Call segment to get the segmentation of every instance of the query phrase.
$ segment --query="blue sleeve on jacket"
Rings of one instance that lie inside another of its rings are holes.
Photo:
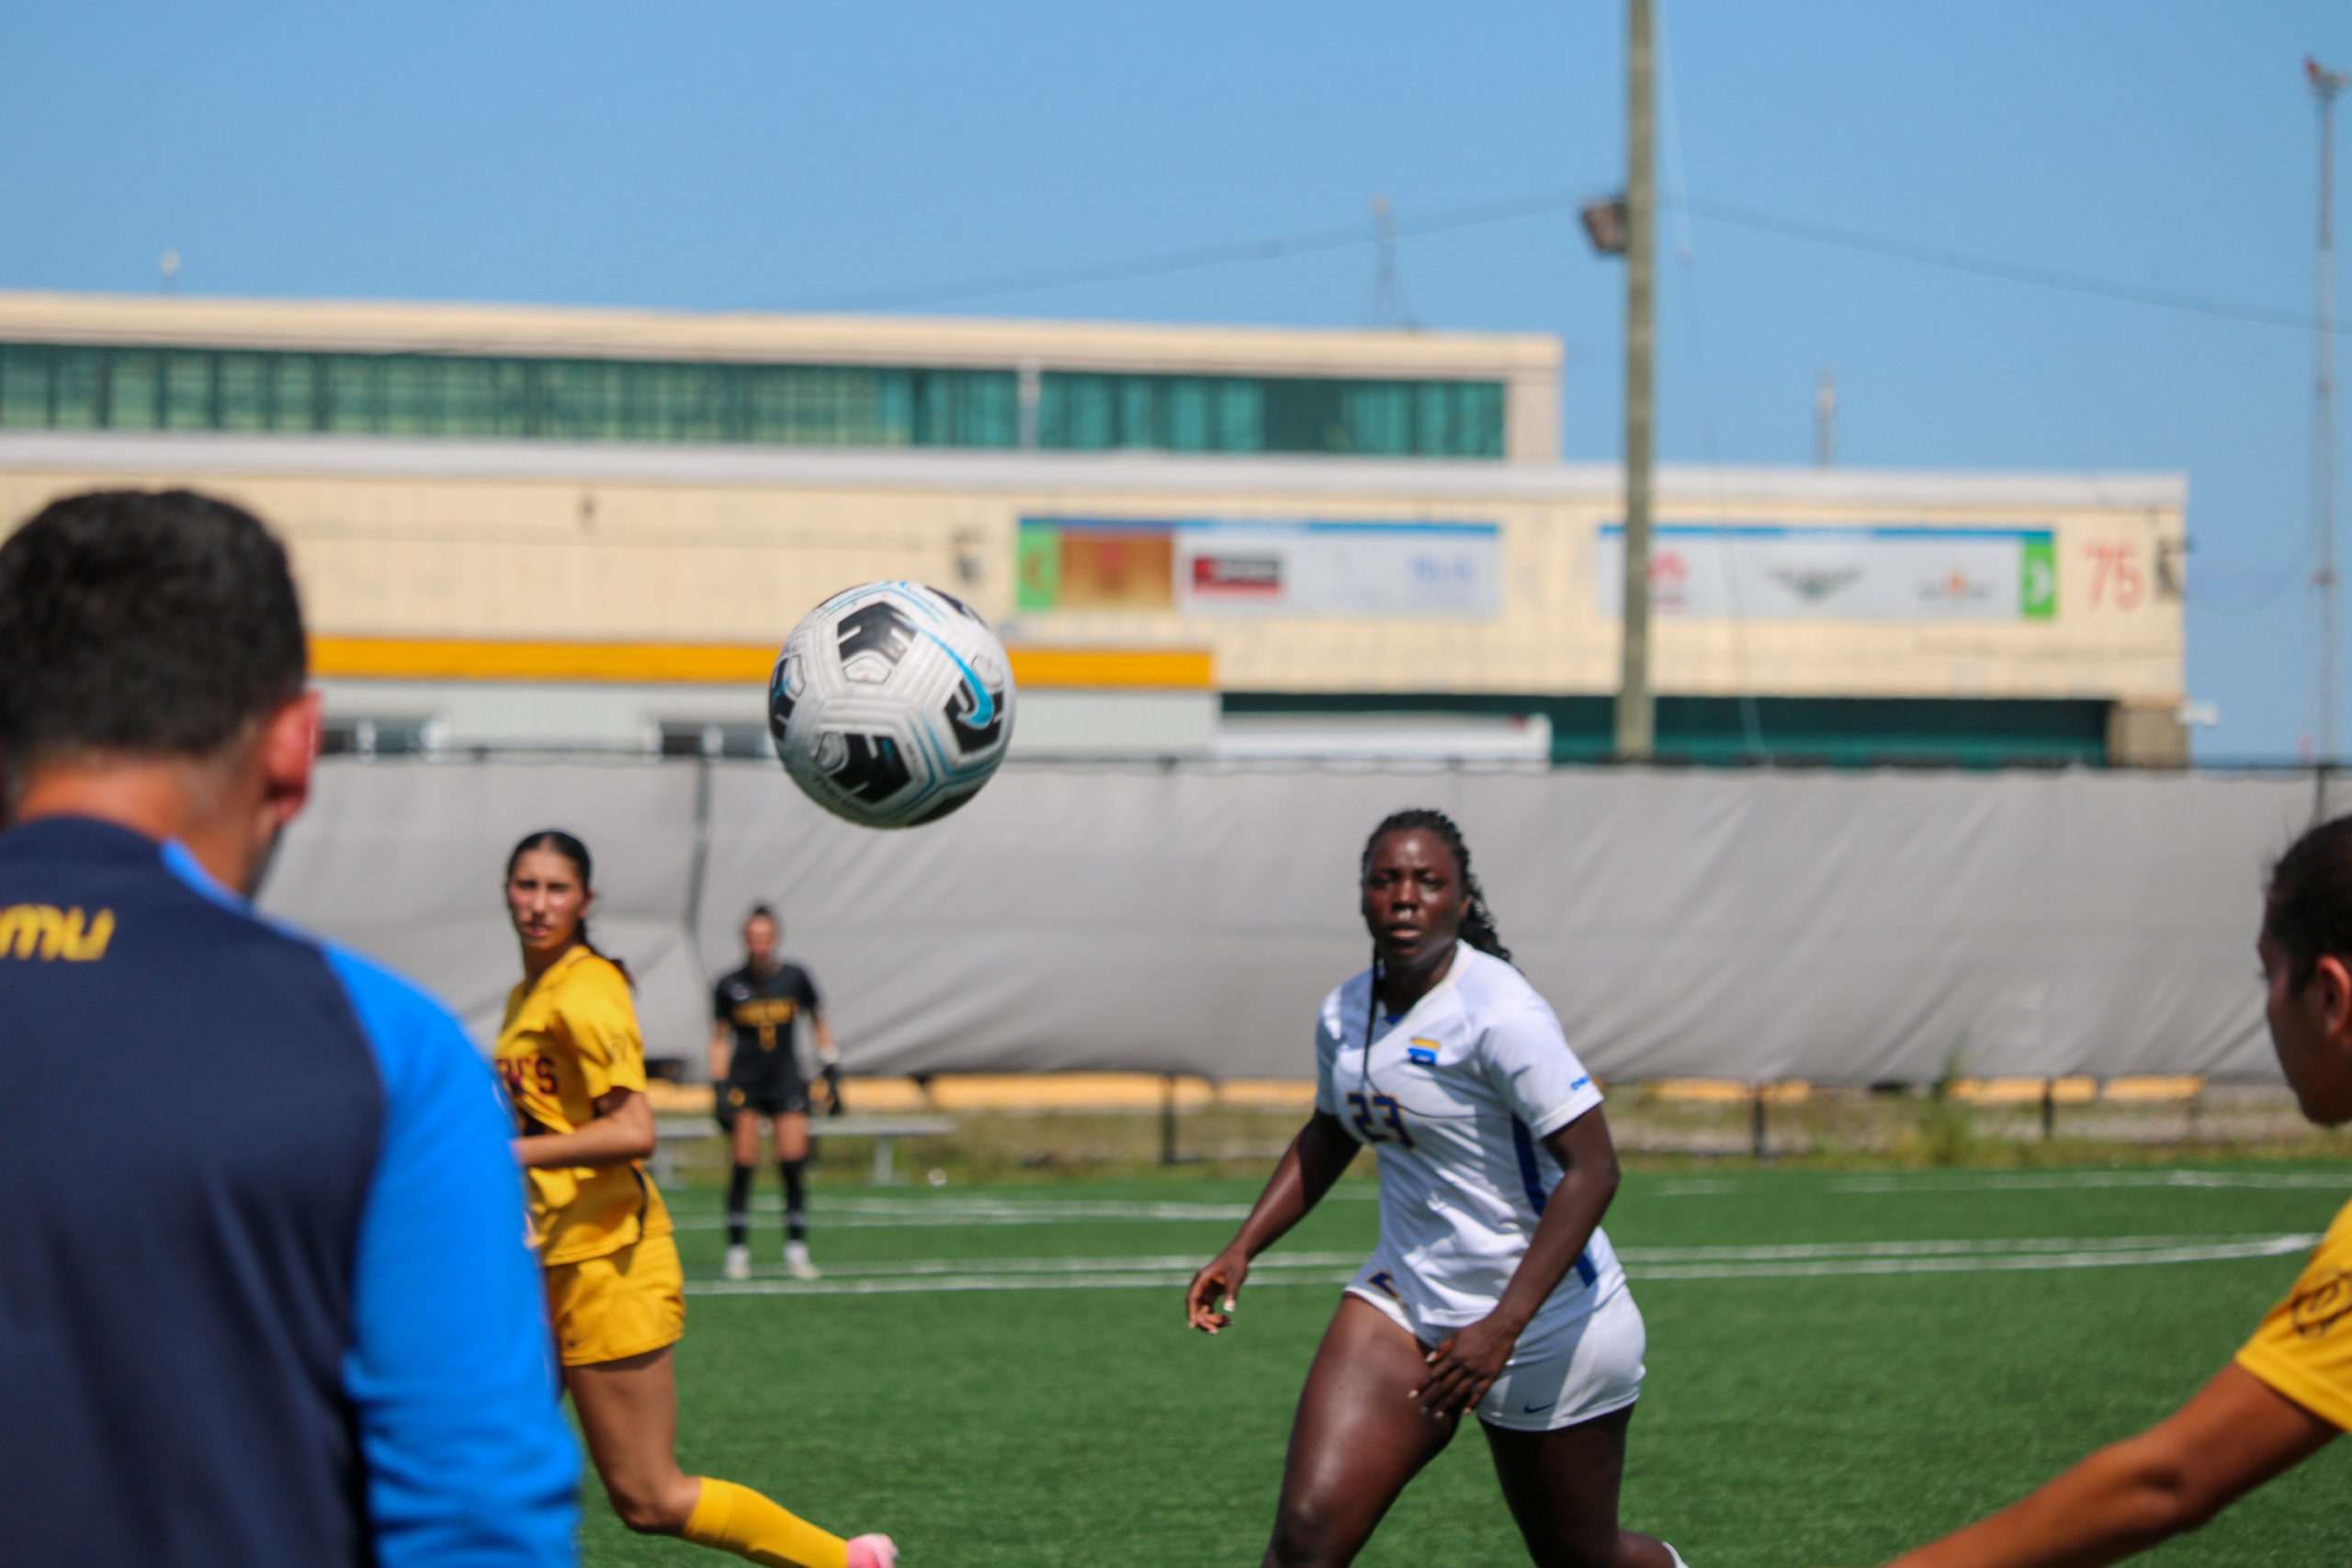
[[[528,1247],[518,1172],[509,1150],[510,1129],[491,1074],[452,1016],[421,992],[366,961],[331,949],[328,955],[378,1055],[387,1098],[382,1142],[358,1240],[345,1385],[356,1409],[367,1472],[368,1511],[379,1568],[555,1568],[574,1562],[578,1458],[560,1412],[539,1268]]]

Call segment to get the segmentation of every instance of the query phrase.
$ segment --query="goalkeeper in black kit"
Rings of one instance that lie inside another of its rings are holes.
[[[750,1278],[750,1191],[759,1152],[759,1119],[774,1122],[774,1145],[784,1186],[786,1225],[785,1268],[797,1280],[819,1277],[807,1246],[806,1166],[809,1151],[810,1065],[803,1056],[804,1023],[813,1039],[833,1115],[844,1110],[835,1041],[823,1017],[815,987],[805,970],[775,957],[781,925],[767,905],[752,908],[743,925],[746,963],[717,982],[710,1066],[718,1120],[732,1139],[732,1164],[728,1200],[729,1245],[723,1271],[729,1280]]]

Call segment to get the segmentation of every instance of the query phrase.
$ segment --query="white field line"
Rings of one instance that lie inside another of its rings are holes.
[[[914,1195],[869,1197],[829,1194],[817,1197],[811,1206],[820,1228],[841,1229],[1054,1224],[1110,1220],[1157,1223],[1236,1223],[1246,1216],[1250,1205],[1241,1202],[1151,1201]],[[2123,1189],[2324,1190],[2352,1194],[2352,1167],[2343,1173],[2172,1170],[2140,1170],[1860,1176],[1831,1179],[1822,1190],[1834,1196]],[[1741,1178],[1698,1178],[1664,1182],[1653,1190],[1659,1197],[1729,1196],[1750,1190]],[[677,1229],[692,1231],[717,1230],[726,1223],[718,1213],[677,1216]],[[1375,1184],[1344,1184],[1325,1200],[1376,1201]],[[762,1195],[752,1205],[756,1216],[779,1214],[780,1200]]]
[[[1649,1264],[1627,1269],[1638,1280],[1803,1277],[2042,1270],[2202,1262],[2274,1257],[2307,1251],[2320,1240],[2320,1233],[2294,1233],[2132,1250],[2103,1247],[2076,1251],[2064,1251],[1852,1257],[1835,1258]]]
[[[2341,1173],[2171,1170],[2132,1170],[2033,1173],[1991,1173],[1972,1176],[1858,1177],[1832,1180],[1827,1190],[1843,1194],[1965,1192],[2114,1189],[2315,1190],[2352,1193],[2352,1168]]]
[[[1109,1220],[1152,1223],[1237,1223],[1248,1215],[1249,1205],[1175,1204],[1104,1204],[974,1206],[956,1210],[929,1209],[895,1213],[863,1213],[812,1206],[812,1224],[824,1231],[876,1228],[956,1228],[1014,1225],[1046,1225]],[[718,1230],[727,1223],[721,1214],[675,1216],[673,1223],[681,1230]],[[781,1213],[781,1208],[755,1208],[753,1213],[763,1217]]]
[[[812,1218],[823,1229],[840,1229],[1046,1224],[1113,1220],[1166,1223],[1235,1223],[1248,1216],[1249,1203],[952,1198],[867,1198],[827,1196],[812,1201]],[[678,1215],[673,1222],[680,1230],[717,1230],[725,1224],[722,1214]],[[779,1199],[755,1198],[751,1212],[763,1217],[782,1213]],[[1377,1197],[1375,1189],[1361,1192],[1336,1190],[1325,1199],[1370,1200]]]
[[[2185,1247],[2294,1240],[2302,1232],[2282,1236],[2208,1235],[2098,1237],[1999,1237],[1951,1240],[1899,1240],[1673,1247],[1627,1247],[1619,1249],[1620,1259],[1629,1264],[1665,1264],[1810,1260],[1825,1258],[2064,1254],[2109,1251],[2129,1253],[2167,1251]]]
[[[821,1279],[811,1282],[783,1279],[756,1279],[747,1281],[691,1281],[684,1287],[687,1295],[844,1295],[1137,1288],[1178,1290],[1189,1276],[1171,1273],[1142,1272],[1055,1277],[1012,1276],[945,1276],[933,1279]],[[1252,1284],[1343,1284],[1352,1278],[1353,1269],[1262,1277],[1253,1274]]]
[[[1804,1277],[2036,1270],[2173,1264],[2276,1257],[2306,1250],[2320,1239],[2315,1232],[2225,1237],[2011,1238],[1988,1240],[1793,1245],[1779,1247],[1627,1249],[1628,1274],[1635,1280]],[[1105,1258],[945,1259],[840,1266],[816,1282],[764,1278],[745,1281],[694,1280],[684,1288],[694,1295],[841,1295],[1125,1288],[1169,1289],[1182,1284],[1204,1259],[1188,1255]],[[1358,1260],[1355,1254],[1300,1253],[1266,1257],[1252,1270],[1251,1284],[1339,1284],[1352,1278]]]
[[[1209,1259],[1204,1254],[1108,1258],[987,1258],[876,1262],[827,1266],[828,1279],[910,1278],[985,1274],[1037,1275],[1152,1272],[1179,1274],[1187,1279]],[[1253,1280],[1266,1270],[1341,1268],[1351,1271],[1364,1260],[1361,1252],[1285,1253],[1263,1256],[1252,1265]]]
[[[1957,1175],[1929,1173],[1847,1177],[1830,1179],[1823,1190],[1838,1195],[2130,1189],[2307,1190],[2339,1191],[2352,1197],[2352,1167],[2343,1173],[2167,1170],[2080,1171]],[[1699,1197],[1732,1195],[1754,1190],[1743,1179],[1728,1177],[1668,1180],[1652,1190],[1652,1196]]]

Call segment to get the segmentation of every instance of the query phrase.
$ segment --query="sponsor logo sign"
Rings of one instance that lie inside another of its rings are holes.
[[[1653,614],[1668,619],[2050,621],[2057,611],[2057,572],[2052,531],[2043,528],[1851,525],[1791,526],[1728,523],[1662,525],[1653,530],[1649,571]],[[1611,619],[1622,615],[1623,537],[1621,525],[1602,527],[1594,551],[1599,613]]]
[[[1499,527],[1491,524],[1283,520],[1156,520],[1023,517],[1018,533],[1018,605],[1022,614],[1097,609],[1173,610],[1182,614],[1388,618],[1492,618],[1499,613]]]
[[[1283,591],[1283,556],[1277,552],[1223,552],[1204,548],[1190,556],[1189,595],[1195,600],[1242,602],[1279,602]]]

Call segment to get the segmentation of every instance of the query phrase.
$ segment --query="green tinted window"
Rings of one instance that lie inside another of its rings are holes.
[[[0,344],[0,428],[306,432],[407,436],[844,446],[1015,447],[1022,438],[1019,378],[1011,370],[749,365],[401,354],[349,354]],[[1503,388],[1498,383],[1046,372],[1039,383],[1038,444],[1051,449],[1500,458],[1503,453]]]
[[[1142,447],[1183,452],[1327,454],[1377,457],[1499,457],[1503,455],[1503,388],[1493,382],[1372,382],[1296,378],[1216,378],[1049,372],[1043,378],[1038,423],[1040,445],[1048,448],[1086,451]]]
[[[166,405],[165,355],[157,351],[117,351],[111,355],[107,423],[109,427],[135,430],[163,428]],[[6,365],[0,365],[0,375],[6,375]],[[11,416],[8,423],[18,423]]]
[[[99,351],[81,348],[66,348],[56,351],[51,369],[49,423],[61,429],[101,428],[106,421],[104,356]]]

